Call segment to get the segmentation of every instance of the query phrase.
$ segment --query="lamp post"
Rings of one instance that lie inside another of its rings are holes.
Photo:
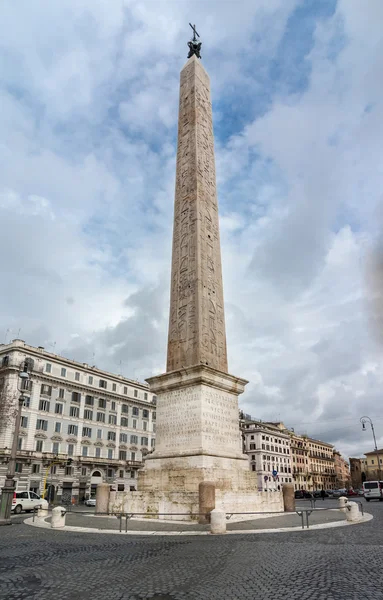
[[[10,457],[8,468],[0,502],[0,525],[11,524],[11,514],[12,502],[15,490],[15,478],[17,450],[22,408],[25,401],[24,392],[27,388],[28,381],[30,376],[28,370],[28,365],[27,361],[23,361],[20,371],[17,388],[20,393],[18,400],[18,409],[16,414],[14,431]]]
[[[380,482],[382,480],[379,456],[376,439],[373,423],[370,417],[366,416],[364,416],[360,418],[360,422],[362,423],[362,430],[365,431],[366,429],[366,423],[369,423],[371,427],[372,432],[374,441],[374,448],[376,455],[378,463],[378,478]]]

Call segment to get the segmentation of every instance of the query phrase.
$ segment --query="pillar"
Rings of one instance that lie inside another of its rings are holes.
[[[201,482],[199,485],[199,524],[205,524],[210,523],[210,514],[213,509],[215,509],[215,484],[211,482]]]
[[[213,534],[222,534],[226,533],[226,513],[215,509],[210,512],[210,532]]]
[[[102,483],[97,485],[96,494],[96,508],[95,513],[107,513],[108,511],[110,488],[109,484]]]
[[[286,512],[295,512],[295,496],[294,485],[292,484],[283,484],[282,489],[283,496],[284,510]]]
[[[52,510],[51,527],[52,528],[64,528],[65,526],[66,509],[63,507],[56,507]]]

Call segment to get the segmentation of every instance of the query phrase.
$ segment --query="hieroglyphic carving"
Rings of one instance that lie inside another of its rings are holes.
[[[209,79],[200,62],[193,56],[181,72],[174,218],[170,313],[167,366],[167,372],[198,364],[206,364],[220,371],[227,372],[226,340],[217,199],[212,114]]]

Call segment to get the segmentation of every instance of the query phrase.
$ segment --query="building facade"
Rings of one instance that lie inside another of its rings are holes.
[[[328,443],[322,441],[307,437],[308,449],[308,463],[310,476],[310,490],[332,489],[336,489],[335,459],[334,458],[334,446]]]
[[[290,432],[291,437],[290,442],[291,448],[293,481],[295,490],[307,490],[311,489],[311,474],[309,470],[309,446],[307,438],[299,435],[294,432]]]
[[[143,465],[144,456],[153,450],[155,443],[156,397],[151,394],[147,385],[47,352],[41,347],[37,348],[26,344],[21,340],[14,340],[11,344],[0,345],[0,488],[3,486],[13,438],[15,409],[19,395],[17,384],[20,367],[27,359],[30,373],[28,388],[24,392],[25,398],[18,441],[16,476],[18,490],[31,490],[42,494],[45,478],[50,499],[64,500],[70,498],[81,500],[94,494],[98,483],[107,482],[120,491],[136,489],[137,470]]]
[[[366,481],[379,480],[383,480],[383,448],[378,450],[365,453],[366,459],[365,464]]]
[[[281,484],[286,483],[292,483],[292,470],[290,444],[290,436],[283,424],[266,423],[249,418],[240,418],[240,426],[242,434],[243,450],[249,457],[249,461],[250,469],[257,474],[258,490],[277,490],[281,488]]]
[[[333,453],[334,455],[335,477],[335,482],[336,488],[342,489],[345,488],[350,488],[351,484],[350,471],[348,462],[342,457],[340,452],[335,449]]]
[[[364,481],[366,481],[367,465],[367,459],[361,458],[349,458],[350,470],[351,487],[354,489],[360,489]]]

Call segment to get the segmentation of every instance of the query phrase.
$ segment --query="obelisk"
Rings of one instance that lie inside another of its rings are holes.
[[[247,380],[228,374],[215,165],[213,128],[209,78],[199,59],[201,44],[196,38],[197,33],[194,26],[194,37],[188,44],[190,50],[187,62],[181,71],[172,258],[171,293],[166,373],[147,379],[151,390],[157,397],[156,449],[146,456],[144,469],[139,473],[138,491],[131,493],[129,510],[155,510],[161,512],[177,509],[198,510],[198,485],[204,481],[213,482],[216,488],[216,502],[226,511],[262,509],[255,475],[249,471],[248,458],[242,451],[239,427],[238,394],[243,393]]]

